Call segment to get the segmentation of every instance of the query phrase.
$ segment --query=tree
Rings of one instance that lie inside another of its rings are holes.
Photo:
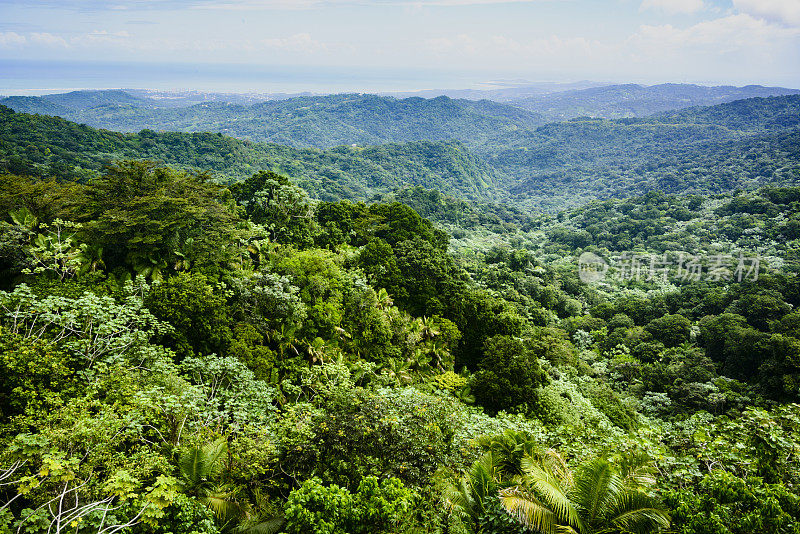
[[[773,290],[766,290],[762,289],[759,293],[744,295],[729,308],[731,312],[738,313],[746,318],[749,324],[761,330],[767,330],[771,322],[779,319],[785,315],[791,310],[791,306],[787,304],[779,293]]]
[[[288,534],[305,534],[309,533],[330,534],[362,534],[386,532],[404,518],[411,508],[415,495],[396,478],[387,478],[380,480],[374,476],[368,476],[361,479],[355,494],[337,485],[324,486],[318,478],[311,478],[290,493],[285,509],[286,523],[285,529]]]
[[[242,515],[244,508],[236,501],[234,493],[231,487],[220,484],[220,479],[224,470],[224,463],[228,450],[227,443],[224,438],[219,438],[200,447],[190,447],[183,450],[179,458],[179,473],[184,492],[188,495],[197,498],[198,501],[212,509],[219,519],[224,523]]]
[[[518,476],[523,474],[522,459],[528,456],[533,456],[539,452],[539,446],[530,433],[506,429],[501,435],[488,435],[480,436],[477,441],[479,445],[490,452],[494,459],[494,464],[496,468],[503,476],[510,477]]]
[[[729,472],[717,469],[705,474],[695,487],[671,491],[666,496],[666,500],[675,511],[673,519],[676,527],[686,534],[749,534],[755,532],[762,532],[794,534],[797,530],[799,496],[791,492],[784,484],[768,484],[759,478],[741,478]]]
[[[84,371],[99,363],[106,365],[121,363],[133,367],[152,364],[164,356],[164,349],[150,344],[152,338],[166,335],[172,330],[169,325],[161,321],[146,309],[141,298],[136,294],[137,288],[131,281],[125,287],[123,303],[119,303],[109,296],[98,296],[88,291],[75,298],[48,295],[40,298],[25,284],[21,284],[9,293],[0,291],[0,311],[5,312],[0,322],[7,333],[19,335],[22,341],[30,340],[42,347],[53,347],[70,355],[73,368]]]
[[[160,342],[174,350],[181,358],[196,353],[224,353],[232,340],[231,321],[226,300],[223,294],[210,285],[206,276],[195,273],[179,273],[158,284],[154,284],[145,300],[145,304],[155,316],[173,326],[173,330],[161,337]]]
[[[575,532],[582,534],[618,533],[626,532],[643,533],[655,532],[670,525],[668,516],[660,504],[644,490],[653,483],[643,459],[623,462],[618,466],[604,458],[591,459],[582,464],[573,475],[564,462],[556,453],[550,452],[538,457],[528,455],[522,460],[523,470],[523,483],[500,491],[501,502],[508,512],[517,518],[522,525],[544,533]]]
[[[251,221],[268,227],[272,241],[301,246],[308,246],[312,244],[315,224],[314,215],[314,204],[304,190],[292,184],[288,178],[269,171],[260,171],[246,180],[232,185],[230,189],[236,201],[244,208]]]
[[[370,213],[377,216],[375,235],[393,246],[402,241],[412,240],[417,238],[427,241],[436,248],[446,251],[449,238],[443,231],[434,228],[430,221],[421,217],[413,208],[397,202],[391,203],[381,203],[370,206]]]
[[[337,202],[320,202],[317,206],[315,214],[317,223],[320,231],[315,237],[315,244],[323,248],[334,249],[339,245],[344,244],[359,246],[364,246],[368,237],[369,223],[374,220],[375,216],[369,214],[367,205],[362,202],[354,203],[345,200]]]
[[[61,182],[52,178],[46,179],[38,179],[29,177],[0,174],[0,217],[4,218],[9,212],[25,209],[40,221],[49,223],[57,218],[70,219],[76,217],[76,207],[84,201],[83,194],[86,186],[72,182]]]
[[[481,458],[474,462],[468,472],[455,481],[450,482],[445,486],[442,496],[446,509],[473,532],[478,532],[481,526],[481,520],[488,510],[490,500],[496,498],[498,485],[498,475],[494,457],[491,453],[486,453]]]
[[[546,383],[547,375],[540,367],[534,353],[531,341],[504,335],[499,335],[486,340],[484,351],[486,355],[479,365],[480,370],[474,376],[472,390],[478,403],[491,412],[518,409],[525,405],[529,408],[533,406],[537,398],[537,389]]]
[[[103,175],[89,183],[86,192],[87,200],[83,208],[89,242],[103,247],[103,259],[109,268],[124,266],[153,275],[152,265],[158,265],[160,270],[178,270],[193,265],[215,272],[222,263],[232,258],[238,242],[237,223],[239,219],[227,190],[208,181],[208,175],[192,174],[158,166],[154,162],[122,161],[108,167]]]

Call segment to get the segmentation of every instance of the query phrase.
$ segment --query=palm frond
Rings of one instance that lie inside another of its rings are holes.
[[[246,524],[237,530],[237,534],[278,534],[282,529],[285,523],[285,519],[282,515],[252,524]]]
[[[621,530],[635,534],[648,534],[662,528],[668,528],[670,524],[669,516],[665,510],[660,506],[658,501],[640,491],[632,490],[624,490],[616,497],[609,510],[609,517],[614,525]]]
[[[181,452],[179,460],[179,467],[182,478],[192,487],[198,485],[202,477],[204,457],[202,449],[196,447],[192,447]]]
[[[242,511],[242,507],[233,499],[230,492],[217,490],[209,492],[198,499],[210,508],[218,518],[231,518],[241,515]]]
[[[442,498],[447,511],[458,516],[465,516],[472,515],[474,501],[471,497],[471,490],[467,480],[462,478],[457,481],[446,486],[442,493]]]
[[[552,510],[539,500],[533,493],[525,491],[517,487],[502,489],[499,494],[501,504],[509,514],[527,528],[546,534],[554,534],[558,532],[558,519]]]
[[[540,462],[543,467],[544,467],[556,476],[564,488],[571,488],[574,483],[572,472],[568,467],[565,460],[558,452],[553,449],[548,449],[542,454]]]
[[[495,475],[494,459],[490,452],[474,462],[470,470],[457,480],[446,485],[442,492],[442,496],[446,509],[453,515],[463,521],[467,520],[474,525],[480,516],[485,513],[488,499],[495,497],[496,485],[497,481]]]
[[[493,454],[487,453],[477,460],[470,469],[469,475],[469,479],[473,494],[481,503],[492,494],[497,481],[496,466],[496,459]]]
[[[179,460],[179,467],[181,475],[191,488],[195,488],[200,485],[205,481],[219,477],[222,473],[224,466],[222,461],[227,451],[227,443],[223,437],[202,447],[193,447],[185,449],[181,454]]]
[[[622,455],[617,463],[619,473],[627,487],[636,488],[644,488],[651,487],[655,482],[655,476],[657,472],[652,459],[649,454],[643,451],[633,451]]]
[[[531,486],[536,492],[540,498],[555,514],[561,524],[580,528],[582,524],[579,513],[571,499],[556,482],[553,478],[540,477],[533,480]]]
[[[534,490],[540,500],[553,511],[560,525],[581,528],[581,521],[579,513],[569,495],[570,487],[565,481],[571,482],[572,478],[564,462],[556,462],[547,454],[537,459],[529,455],[524,456],[521,462],[524,472],[523,480],[528,487]],[[557,467],[556,473],[551,466]]]
[[[225,438],[220,438],[202,448],[206,456],[206,460],[208,467],[207,476],[210,478],[217,478],[222,474],[224,467],[224,458],[228,451],[227,442]]]
[[[586,515],[585,520],[590,524],[594,523],[597,519],[605,515],[605,511],[610,502],[614,499],[622,488],[621,479],[616,473],[614,467],[607,459],[597,458],[583,464],[576,474],[575,481],[575,496],[578,503],[585,509]]]

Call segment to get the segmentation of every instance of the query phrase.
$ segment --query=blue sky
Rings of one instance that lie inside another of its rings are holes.
[[[800,0],[361,0],[26,0],[16,1],[0,0],[0,59],[163,63],[176,62],[207,62],[262,66],[285,66],[341,68],[377,68],[407,72],[419,71],[468,73],[472,80],[522,79],[534,81],[573,81],[587,79],[609,82],[735,84],[754,83],[800,87]]]

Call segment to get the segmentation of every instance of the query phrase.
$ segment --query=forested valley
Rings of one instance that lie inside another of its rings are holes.
[[[101,130],[52,116],[0,110],[0,533],[356,533],[800,534],[800,367],[800,95],[755,98],[634,118],[576,118],[560,123],[499,103],[339,95],[263,104],[272,114],[256,130],[288,124],[276,137],[239,139],[218,133]],[[130,115],[160,113],[131,102]],[[230,103],[209,108],[220,115]]]

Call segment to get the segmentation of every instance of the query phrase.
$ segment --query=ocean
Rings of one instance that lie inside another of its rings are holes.
[[[151,89],[166,91],[197,91],[243,93],[317,93],[414,91],[428,89],[476,87],[484,78],[479,74],[385,68],[362,68],[354,69],[342,67],[278,66],[231,64],[176,63],[170,64],[73,61],[34,61],[10,59],[0,59],[0,95],[35,95],[83,89],[106,89],[110,88]]]

